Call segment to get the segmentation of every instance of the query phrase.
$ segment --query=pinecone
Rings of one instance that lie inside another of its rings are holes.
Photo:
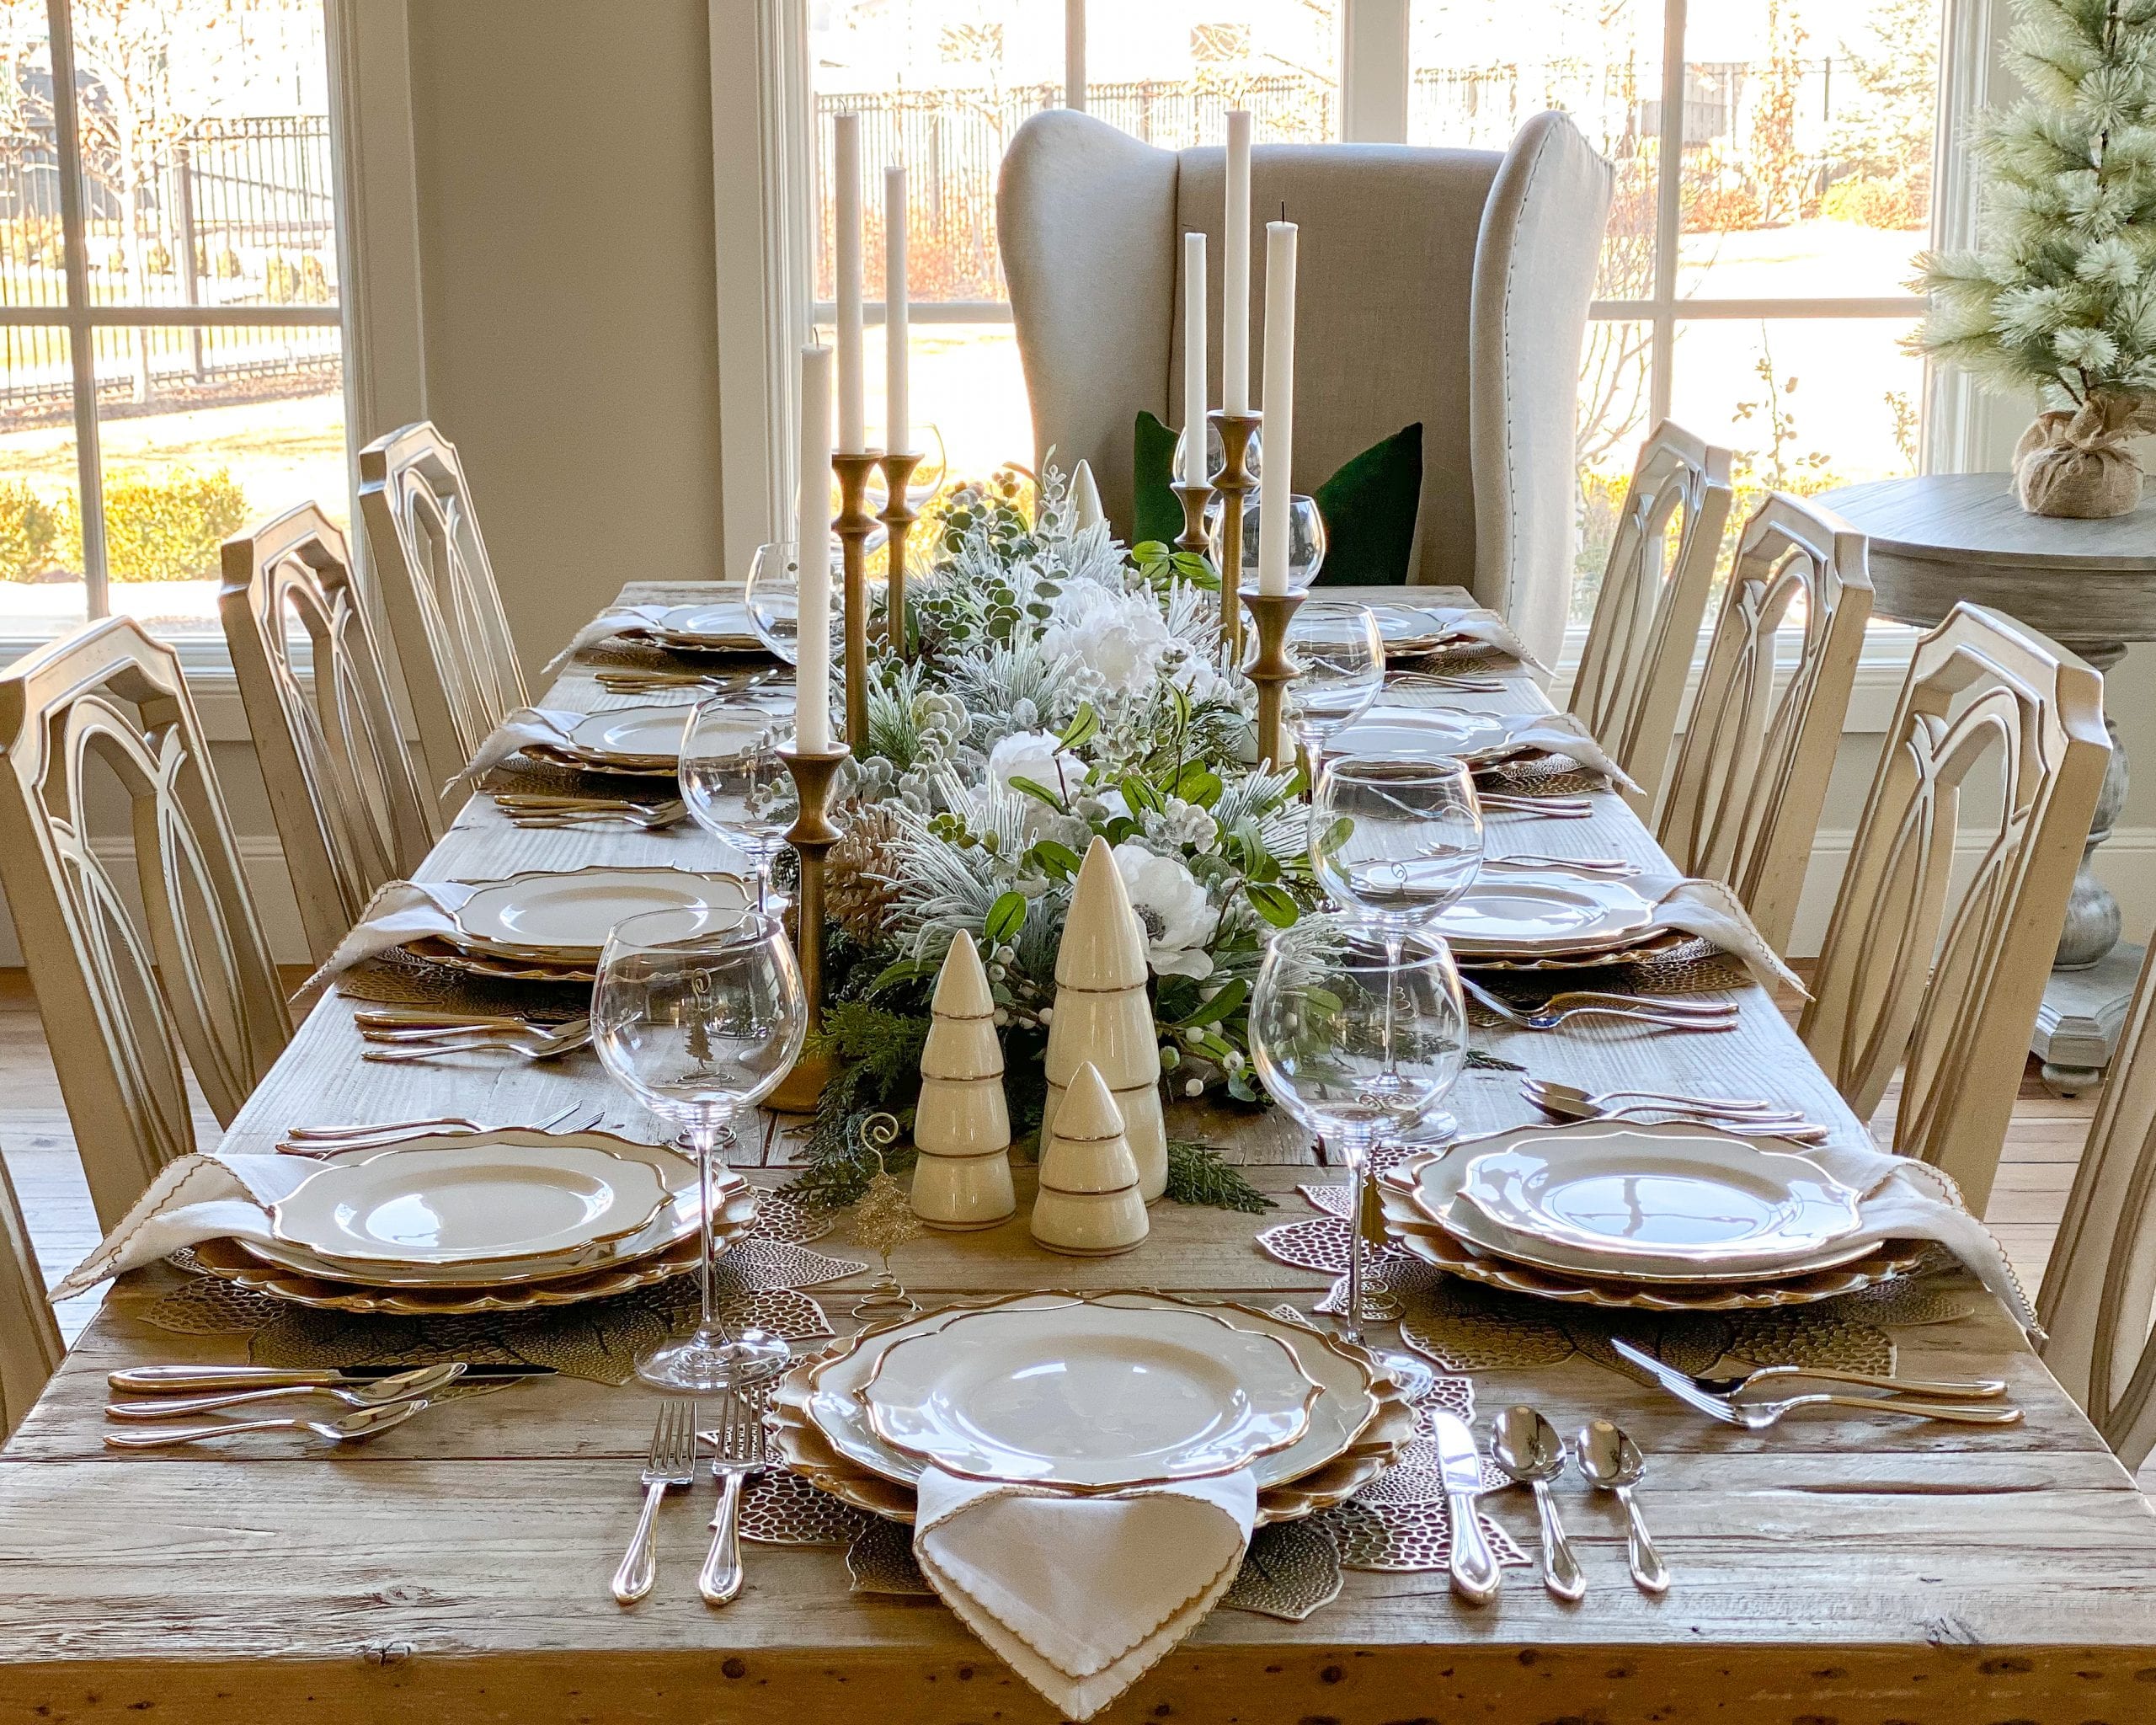
[[[872,806],[856,814],[826,857],[825,903],[829,914],[851,937],[867,946],[883,937],[889,908],[895,895],[899,868],[899,824],[889,809]]]

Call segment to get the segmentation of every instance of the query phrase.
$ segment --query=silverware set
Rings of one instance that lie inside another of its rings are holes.
[[[1712,1125],[1738,1135],[1781,1138],[1801,1143],[1822,1143],[1830,1135],[1827,1128],[1806,1121],[1800,1111],[1777,1108],[1767,1102],[1619,1089],[1594,1094],[1573,1086],[1531,1077],[1523,1081],[1520,1092],[1525,1098],[1556,1119],[1572,1120],[1627,1118],[1647,1114]]]
[[[1427,690],[1450,692],[1496,693],[1504,692],[1508,686],[1502,679],[1482,676],[1409,670],[1386,672],[1385,686],[1387,689]]]
[[[649,1594],[656,1578],[654,1527],[658,1507],[667,1491],[694,1485],[699,1440],[712,1449],[711,1475],[718,1486],[718,1503],[711,1524],[712,1540],[698,1575],[698,1590],[707,1605],[723,1607],[739,1595],[744,1578],[739,1540],[739,1505],[744,1484],[769,1465],[759,1410],[744,1397],[734,1392],[723,1397],[717,1425],[703,1428],[696,1403],[684,1398],[670,1398],[661,1405],[641,1479],[645,1499],[629,1545],[612,1578],[611,1591],[619,1605],[630,1605]]]
[[[1615,1352],[1685,1404],[1717,1421],[1751,1431],[1769,1429],[1794,1411],[1815,1407],[1849,1407],[1953,1423],[1994,1426],[2015,1423],[2023,1417],[2020,1407],[2002,1402],[2008,1386],[2001,1381],[1943,1381],[1901,1379],[1865,1373],[1796,1367],[1767,1368],[1738,1378],[1702,1378],[1677,1370],[1620,1338],[1611,1338]],[[1879,1396],[1857,1396],[1822,1391],[1764,1399],[1745,1399],[1745,1391],[1763,1384],[1785,1383],[1793,1379],[1881,1390]]]
[[[318,1370],[256,1367],[152,1366],[120,1370],[109,1375],[109,1387],[136,1399],[108,1402],[105,1416],[125,1425],[158,1424],[159,1429],[108,1430],[104,1442],[115,1449],[152,1449],[176,1446],[257,1431],[301,1429],[336,1445],[364,1440],[395,1428],[428,1408],[440,1391],[458,1381],[510,1381],[552,1375],[552,1367],[450,1361],[417,1366],[330,1368]],[[173,1430],[160,1423],[281,1399],[326,1397],[354,1411],[318,1419],[290,1413],[267,1418],[224,1420]]]
[[[1538,853],[1515,852],[1500,856],[1485,856],[1481,865],[1484,869],[1512,869],[1540,873],[1562,872],[1602,879],[1628,879],[1636,877],[1644,872],[1639,866],[1620,857],[1587,858],[1568,857]]]
[[[773,680],[778,674],[776,667],[731,674],[686,670],[606,667],[595,672],[596,681],[610,694],[643,694],[680,689],[746,695]]]
[[[494,799],[518,828],[559,829],[623,825],[648,831],[664,830],[680,825],[688,819],[686,805],[679,797],[652,799],[530,793],[501,792]]]
[[[1461,986],[1476,1005],[1513,1028],[1540,1032],[1556,1029],[1576,1017],[1595,1017],[1629,1022],[1658,1028],[1705,1032],[1735,1029],[1740,1018],[1734,1002],[1695,1001],[1673,996],[1647,996],[1589,991],[1570,991],[1555,994],[1533,1007],[1517,1007],[1463,973]]]
[[[300,1126],[289,1128],[277,1148],[283,1154],[321,1157],[419,1135],[457,1135],[496,1129],[463,1117],[444,1116],[370,1124]],[[525,1129],[535,1131],[586,1130],[603,1117],[603,1111],[572,1104]]]
[[[1477,786],[1477,802],[1485,814],[1523,814],[1558,819],[1589,819],[1594,813],[1593,804],[1587,797],[1561,796],[1535,796],[1524,793],[1494,791]]]
[[[530,1061],[552,1060],[589,1046],[592,1036],[588,1014],[552,1025],[513,1016],[458,1013],[436,1015],[362,1011],[355,1014],[355,1023],[369,1045],[362,1058],[378,1063],[413,1063],[470,1051],[511,1053]]]

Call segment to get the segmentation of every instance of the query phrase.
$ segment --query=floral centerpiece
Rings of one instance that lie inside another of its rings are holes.
[[[933,979],[954,936],[969,932],[985,955],[1005,1040],[1013,1127],[1022,1135],[1038,1124],[1057,952],[1081,857],[1097,835],[1107,840],[1145,928],[1162,1071],[1177,1093],[1261,1103],[1246,1048],[1247,1002],[1267,937],[1319,902],[1308,862],[1300,774],[1258,766],[1252,746],[1253,689],[1220,656],[1218,579],[1205,560],[1154,542],[1125,548],[1102,523],[1079,526],[1065,481],[1049,469],[1029,511],[1016,474],[957,492],[945,506],[929,567],[909,578],[909,655],[879,645],[870,669],[869,735],[826,878],[836,933],[830,946],[825,1035],[841,1068],[823,1097],[804,1190],[834,1204],[853,1197],[867,1175],[851,1149],[861,1114],[911,1108]],[[1171,1152],[1171,1194],[1260,1204],[1230,1172],[1182,1146]]]

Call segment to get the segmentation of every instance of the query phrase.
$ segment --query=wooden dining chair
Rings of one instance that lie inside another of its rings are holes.
[[[0,1159],[0,1441],[11,1434],[37,1398],[65,1354],[64,1343],[38,1266],[33,1244],[5,1162]]]
[[[2047,1337],[2040,1351],[2046,1365],[2078,1402],[2129,1471],[2137,1471],[2156,1445],[2156,945],[2144,962],[2054,1242],[2036,1304]]]
[[[439,803],[423,788],[407,747],[389,676],[350,571],[344,537],[314,503],[308,503],[224,542],[219,611],[312,958],[326,960],[385,881],[409,877],[440,833]]]
[[[1649,817],[1668,768],[1682,697],[1732,499],[1731,453],[1664,419],[1643,444],[1624,499],[1568,707],[1640,788],[1625,794],[1637,813]]]
[[[510,710],[528,703],[526,686],[456,449],[429,421],[404,426],[367,445],[358,455],[360,505],[374,569],[422,744],[429,784],[447,815],[462,802],[462,788],[444,792]]]
[[[1737,894],[1765,941],[1778,951],[1786,948],[1842,730],[1873,601],[1864,539],[1828,512],[1790,495],[1773,492],[1745,523],[1657,830],[1660,844],[1686,874],[1723,881]],[[1795,659],[1782,665],[1785,630],[1794,638]]]
[[[176,651],[125,617],[94,622],[18,660],[0,678],[0,873],[99,1217],[109,1230],[163,1164],[195,1146],[186,1076],[189,1071],[218,1120],[228,1123],[290,1037],[291,1018],[241,868],[232,831]],[[125,839],[93,830],[125,815]],[[131,852],[133,881],[125,888],[116,873]]]
[[[1897,1068],[1903,1068],[1893,1148],[1940,1167],[1955,1178],[1975,1214],[1983,1214],[2108,756],[2100,674],[2061,647],[2005,615],[1963,601],[1918,644],[1857,831],[1799,1029],[1808,1047],[1860,1118],[1870,1119]],[[1951,875],[1970,773],[1984,761],[1999,777],[1999,809],[1972,822],[1984,842],[1972,879],[1950,911]]]

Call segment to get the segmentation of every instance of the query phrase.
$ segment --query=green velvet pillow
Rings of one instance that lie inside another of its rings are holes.
[[[1400,585],[1408,581],[1422,474],[1422,426],[1418,421],[1350,459],[1314,494],[1326,528],[1327,553],[1316,585]],[[1183,529],[1181,505],[1171,487],[1176,432],[1149,411],[1139,410],[1134,443],[1135,541],[1175,539]]]

